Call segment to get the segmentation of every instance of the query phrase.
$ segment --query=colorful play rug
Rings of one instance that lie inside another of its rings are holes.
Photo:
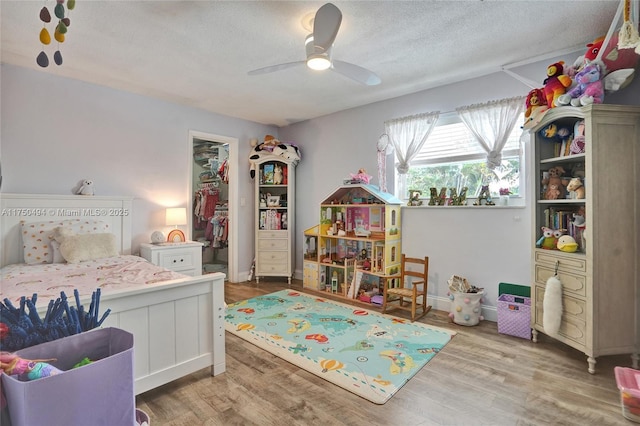
[[[227,305],[225,326],[226,330],[322,378],[377,404],[383,404],[392,396],[449,342],[455,333],[423,324],[374,312],[327,299],[289,290],[288,289]]]

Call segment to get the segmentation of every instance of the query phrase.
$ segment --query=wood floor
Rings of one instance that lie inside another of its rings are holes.
[[[622,416],[613,368],[618,365],[631,367],[630,356],[599,357],[595,375],[588,374],[586,356],[541,334],[538,343],[498,333],[496,323],[485,321],[474,327],[459,326],[449,322],[446,312],[432,310],[421,322],[453,330],[458,333],[451,342],[384,405],[376,405],[295,366],[231,334],[226,334],[226,373],[212,378],[208,368],[138,396],[137,407],[150,414],[151,426],[168,425],[547,425],[634,425]],[[263,280],[259,283],[225,283],[225,299],[229,303],[287,288],[287,283]],[[295,280],[291,288],[302,290],[301,282]],[[407,318],[409,313],[396,310],[397,316]]]

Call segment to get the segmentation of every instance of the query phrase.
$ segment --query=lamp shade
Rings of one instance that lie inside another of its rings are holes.
[[[187,219],[186,208],[182,207],[177,208],[166,208],[166,225],[170,226],[187,225]]]

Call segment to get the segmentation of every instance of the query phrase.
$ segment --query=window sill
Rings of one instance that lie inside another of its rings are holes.
[[[404,204],[400,207],[411,209],[464,209],[474,208],[476,209],[480,208],[516,209],[522,209],[526,207],[524,198],[518,198],[514,197],[509,199],[508,204],[501,204],[499,198],[494,201],[495,205],[487,205],[483,204],[478,206],[472,204],[477,200],[473,199],[467,199],[467,205],[459,206],[448,205],[442,206],[434,206],[428,205],[429,200],[423,200],[423,205],[417,206],[409,206],[405,204],[409,201],[404,199]]]

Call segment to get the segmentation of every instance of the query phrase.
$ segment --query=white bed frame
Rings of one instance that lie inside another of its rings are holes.
[[[142,393],[209,366],[213,376],[225,372],[224,287],[224,273],[215,273],[158,283],[139,289],[102,294],[99,314],[112,309],[102,327],[118,327],[134,334],[134,370],[136,395]],[[116,238],[121,254],[131,254],[131,221],[133,197],[62,195],[0,194],[0,204],[1,266],[23,262],[23,246],[20,234],[20,221],[35,222],[66,219],[87,218],[108,222]],[[48,301],[37,301],[41,317],[46,311]],[[84,298],[82,302],[87,309],[91,299]]]

